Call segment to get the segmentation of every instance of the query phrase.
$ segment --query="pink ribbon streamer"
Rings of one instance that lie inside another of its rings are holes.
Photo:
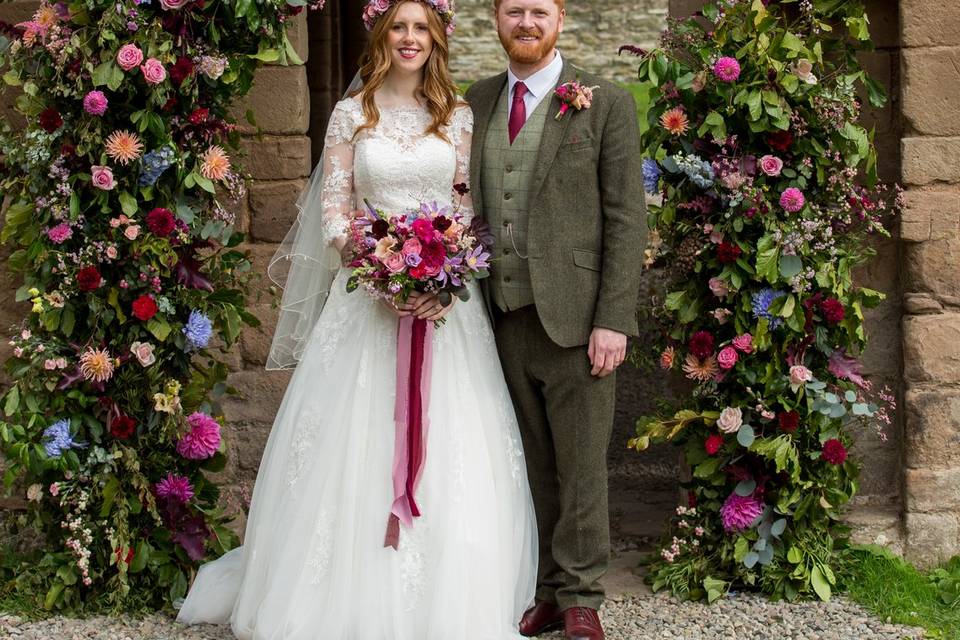
[[[398,549],[401,522],[408,527],[413,526],[413,519],[422,515],[414,497],[425,465],[427,435],[429,428],[428,410],[432,364],[432,340],[434,329],[434,323],[408,316],[400,319],[398,329],[395,416],[395,448],[392,473],[394,496],[386,532],[384,545]]]

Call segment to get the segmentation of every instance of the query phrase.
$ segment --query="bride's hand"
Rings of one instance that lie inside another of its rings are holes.
[[[409,297],[408,301],[404,303],[396,303],[391,299],[381,298],[381,303],[394,315],[398,318],[409,317],[412,313],[414,302],[423,295],[417,292],[412,292]]]
[[[457,300],[456,296],[453,296],[449,305],[443,306],[440,302],[437,294],[421,294],[416,300],[412,300],[413,304],[412,312],[415,317],[419,319],[428,320],[436,322],[445,318],[455,305]]]

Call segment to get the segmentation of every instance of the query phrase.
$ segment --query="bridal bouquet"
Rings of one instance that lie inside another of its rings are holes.
[[[405,302],[413,291],[438,294],[442,303],[448,305],[454,295],[465,301],[470,297],[465,284],[488,276],[492,238],[485,223],[478,219],[467,223],[457,208],[430,203],[422,203],[418,209],[400,213],[389,213],[375,208],[368,201],[351,222],[351,266],[353,270],[347,284],[347,290],[352,291],[362,287],[374,296]]]

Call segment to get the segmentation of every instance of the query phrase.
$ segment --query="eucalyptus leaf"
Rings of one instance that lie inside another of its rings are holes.
[[[755,490],[757,485],[756,481],[750,479],[739,481],[735,489],[736,494],[742,497],[750,496]]]
[[[737,440],[740,445],[748,449],[753,443],[755,439],[755,434],[752,426],[748,424],[742,425],[737,434]]]

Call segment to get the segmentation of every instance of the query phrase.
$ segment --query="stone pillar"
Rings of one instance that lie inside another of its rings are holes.
[[[960,263],[960,96],[956,88],[960,83],[960,5],[929,0],[901,0],[900,7],[902,59],[901,63],[904,136],[901,143],[903,158],[902,181],[906,187],[907,207],[902,219],[904,295],[903,345],[906,388],[905,507],[906,552],[909,559],[926,566],[960,553]]]

